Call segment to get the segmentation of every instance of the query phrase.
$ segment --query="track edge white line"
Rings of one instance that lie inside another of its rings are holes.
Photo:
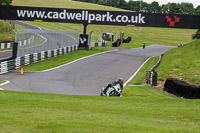
[[[117,50],[112,50],[99,53],[91,55],[84,57],[81,58],[73,61],[66,64],[64,64],[60,66],[49,69],[42,71],[34,71],[37,72],[47,72],[53,70],[58,69],[64,66],[66,66],[81,60],[91,57],[102,54],[115,51],[119,51],[119,49],[115,49]]]
[[[141,69],[151,58],[155,57],[157,56],[153,56],[149,58],[137,69],[137,71],[126,81],[123,85],[124,88],[127,84],[129,82],[134,78]]]
[[[5,85],[11,82],[6,80],[5,80],[3,80],[7,82],[5,82],[0,84],[0,87]],[[2,88],[0,88],[0,90],[5,90]]]

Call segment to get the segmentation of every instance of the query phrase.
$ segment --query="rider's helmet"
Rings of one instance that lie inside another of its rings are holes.
[[[124,80],[125,79],[121,78],[120,77],[119,82],[121,85],[122,86],[123,86]]]

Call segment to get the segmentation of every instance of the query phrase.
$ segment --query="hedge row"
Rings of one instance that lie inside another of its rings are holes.
[[[172,94],[177,95],[175,96],[191,99],[199,99],[200,97],[200,86],[190,85],[189,83],[182,81],[181,81],[177,79],[172,78],[168,78],[165,83],[164,87],[164,91],[165,91]]]

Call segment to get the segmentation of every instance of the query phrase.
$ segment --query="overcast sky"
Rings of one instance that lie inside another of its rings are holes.
[[[178,3],[184,2],[191,3],[195,6],[193,7],[198,7],[196,6],[200,5],[200,0],[142,0],[145,2],[150,3],[154,1],[157,1],[160,5],[169,3],[169,2],[173,3],[171,2]],[[130,0],[126,0],[124,1],[128,1]],[[134,0],[132,1],[136,1],[138,0]]]

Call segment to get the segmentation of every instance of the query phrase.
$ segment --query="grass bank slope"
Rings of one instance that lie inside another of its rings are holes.
[[[2,20],[0,20],[0,42],[7,42],[14,41],[15,36],[13,31],[9,30],[11,29],[11,24],[9,24],[9,23]]]
[[[122,133],[139,133],[143,132],[150,133],[148,132],[165,133],[180,133],[187,132],[197,133],[199,132],[200,118],[200,100],[194,100],[180,99],[168,96],[168,95],[152,87],[128,87],[125,88],[124,97],[105,97],[83,96],[74,96],[50,94],[30,93],[6,91],[0,91],[0,114],[1,132],[42,132],[66,132],[75,133],[79,132],[88,133],[98,133],[102,132],[111,133],[115,132]],[[154,57],[148,62],[140,72],[143,71],[143,73],[153,65],[157,61],[158,57]],[[132,83],[141,83],[143,78],[137,76]]]
[[[23,29],[24,27],[20,25],[15,24],[13,28],[13,25],[8,22],[1,20],[0,21],[0,42],[11,42],[15,40],[15,33],[11,30],[15,28],[16,29]]]
[[[125,11],[125,10],[117,8],[95,4],[91,4],[86,2],[82,2],[69,0],[13,0],[13,5],[18,6],[26,6],[41,7],[45,7],[58,8],[62,8],[79,9],[88,9],[93,10],[91,9],[99,10],[103,10],[120,11]]]
[[[182,47],[177,48],[166,52],[163,58],[163,60],[161,64],[156,71],[157,71],[159,76],[161,79],[172,78],[177,78],[188,82],[193,84],[200,85],[200,43],[200,39],[198,40],[192,41],[192,42],[187,44]]]
[[[131,43],[125,44],[125,43],[120,47],[127,48],[132,48],[141,47],[143,42],[146,42],[147,47],[148,46],[153,44],[168,45],[176,45],[180,43],[185,44],[191,41],[192,34],[197,30],[189,29],[185,29],[163,28],[141,27],[116,26],[94,25],[88,25],[88,30],[86,31],[93,31],[92,41],[97,42],[100,34],[100,30],[108,31],[112,31],[116,38],[116,35],[117,31],[125,33],[124,38],[128,36],[132,37],[132,39]],[[35,1],[29,0],[14,0],[12,5],[25,6],[32,6],[43,7],[64,8],[84,9],[99,10],[107,10],[118,11],[122,11],[121,9],[105,6],[94,4],[84,2],[80,2],[67,0],[33,0]],[[60,23],[40,22],[27,22],[27,23],[35,25],[41,27],[54,30],[79,30],[81,34],[83,31],[83,25],[79,24]],[[109,42],[109,45],[111,45],[111,42]]]
[[[135,92],[135,96],[118,98],[112,97],[70,96],[62,95],[44,94],[28,93],[20,92],[0,91],[0,114],[1,132],[8,132],[12,133],[21,132],[63,132],[78,133],[76,132],[89,133],[98,133],[102,132],[111,133],[115,132],[122,133],[126,132],[127,133],[155,132],[160,133],[177,133],[190,132],[195,133],[199,132],[200,118],[199,110],[200,112],[200,100],[185,100],[172,98],[152,88],[143,88],[137,89],[133,88]]]

